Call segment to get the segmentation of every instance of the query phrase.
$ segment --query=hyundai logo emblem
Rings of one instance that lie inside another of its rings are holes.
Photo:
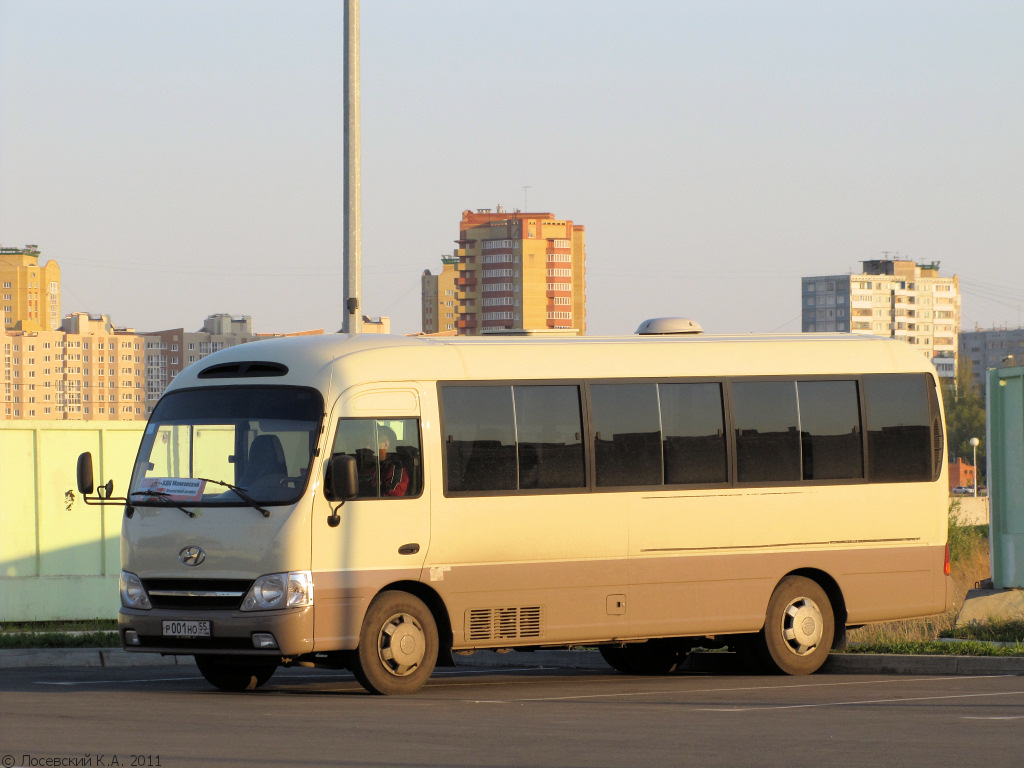
[[[182,549],[179,554],[179,559],[185,566],[197,566],[202,564],[205,560],[206,554],[199,546],[189,546]]]

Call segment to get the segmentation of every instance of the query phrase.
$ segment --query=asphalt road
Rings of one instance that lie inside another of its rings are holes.
[[[664,678],[636,678],[603,671],[532,668],[439,670],[426,688],[412,697],[377,697],[366,694],[348,673],[319,670],[282,670],[260,691],[233,695],[210,688],[191,664],[165,667],[0,669],[0,766],[46,765],[191,766],[621,766],[959,766],[998,766],[1018,763],[1024,742],[1024,676],[819,675],[799,678],[737,675],[682,674]]]

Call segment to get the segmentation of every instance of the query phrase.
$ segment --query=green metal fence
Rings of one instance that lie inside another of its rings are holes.
[[[990,539],[993,585],[997,588],[1024,588],[1024,367],[995,368],[988,370],[987,418],[988,478],[991,521]]]
[[[78,492],[75,479],[77,456],[84,451],[93,452],[96,481],[114,480],[115,496],[126,491],[132,465],[145,424],[140,422],[9,421],[0,426],[0,621],[114,618],[118,608],[119,541],[122,506],[86,506]]]

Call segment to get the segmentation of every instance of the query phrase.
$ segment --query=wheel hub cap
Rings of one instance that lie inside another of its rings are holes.
[[[385,668],[393,675],[403,677],[413,673],[422,663],[426,649],[425,634],[422,628],[412,615],[402,613],[391,617],[382,627],[378,641],[378,655]]]
[[[802,597],[791,602],[787,607],[783,615],[782,624],[782,634],[789,650],[798,655],[805,655],[815,650],[821,641],[824,629],[824,623],[820,609],[814,601],[808,598]]]

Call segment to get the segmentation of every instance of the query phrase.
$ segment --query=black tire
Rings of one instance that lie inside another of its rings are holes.
[[[830,600],[820,585],[808,578],[790,575],[781,580],[773,592],[767,608],[765,625],[759,636],[758,649],[763,660],[773,671],[791,675],[805,675],[814,673],[824,664],[831,649],[835,632],[834,615]]]
[[[691,642],[681,638],[666,638],[625,645],[603,645],[598,648],[604,660],[614,669],[624,674],[641,675],[667,675],[679,669],[684,662],[692,646]]]
[[[431,612],[423,602],[413,595],[399,591],[388,591],[380,594],[371,602],[363,621],[357,650],[353,655],[352,671],[361,685],[371,693],[387,695],[410,694],[421,688],[430,677],[437,662],[439,645],[436,623]]]
[[[242,657],[207,655],[195,655],[195,661],[203,677],[212,685],[220,690],[236,692],[256,689],[265,684],[273,675],[278,665],[277,661],[255,660]]]

